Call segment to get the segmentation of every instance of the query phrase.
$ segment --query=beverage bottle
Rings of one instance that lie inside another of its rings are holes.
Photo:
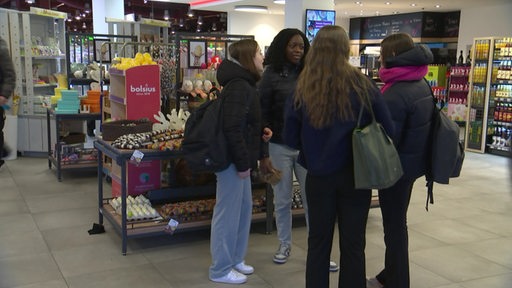
[[[471,50],[469,50],[466,58],[466,64],[467,66],[471,66]]]
[[[457,65],[461,66],[464,65],[463,52],[461,49],[460,54],[458,58]]]

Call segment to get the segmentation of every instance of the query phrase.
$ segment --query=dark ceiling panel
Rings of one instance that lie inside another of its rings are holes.
[[[199,26],[202,32],[214,32],[225,33],[227,30],[227,13],[223,12],[199,10],[194,10],[194,16],[190,17],[186,15],[189,10],[189,4],[148,1],[146,4],[144,0],[125,0],[124,3],[125,14],[134,14],[136,19],[144,18],[164,20],[164,10],[168,11],[172,27],[171,31],[179,31],[194,32],[198,30],[198,21],[200,15],[203,24]],[[92,33],[92,15],[95,9],[92,5],[92,0],[36,0],[32,6],[47,9],[68,13],[72,21],[66,22],[67,30],[82,32]],[[27,4],[25,0],[0,0],[0,7],[10,9],[29,12],[31,5]],[[85,14],[84,9],[87,2],[91,8],[91,13]],[[79,20],[75,19],[76,12],[85,15]]]

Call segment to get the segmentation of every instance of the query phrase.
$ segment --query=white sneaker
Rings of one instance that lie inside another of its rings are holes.
[[[234,266],[234,269],[239,272],[245,275],[249,275],[253,273],[254,271],[254,270],[253,266],[248,265],[247,266],[243,260],[242,262]]]
[[[220,283],[233,284],[241,284],[247,282],[247,276],[244,275],[232,269],[229,273],[224,276],[217,278],[210,278],[211,281]]]
[[[273,261],[278,264],[282,264],[286,263],[288,258],[290,254],[291,247],[289,245],[285,244],[280,244],[280,245],[278,249],[273,258]]]
[[[335,272],[339,271],[339,267],[336,262],[332,261],[330,261],[329,271],[331,272]]]
[[[378,279],[374,277],[372,278],[367,279],[367,283],[366,287],[369,288],[381,288],[385,287],[377,280]]]

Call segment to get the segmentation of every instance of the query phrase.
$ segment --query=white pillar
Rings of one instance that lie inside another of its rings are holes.
[[[311,9],[334,10],[334,1],[330,0],[325,0],[321,1],[315,0],[287,0],[285,6],[285,28],[295,28],[305,32],[305,9]]]
[[[105,20],[106,17],[111,18],[120,19],[124,19],[124,0],[92,0],[93,18],[93,34],[108,34],[108,25]]]

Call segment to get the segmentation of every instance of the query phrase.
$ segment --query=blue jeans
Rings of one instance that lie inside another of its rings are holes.
[[[252,195],[251,180],[249,176],[242,180],[237,174],[237,171],[233,163],[228,168],[223,171],[216,173],[217,180],[216,203],[214,209],[211,227],[211,232],[210,247],[212,259],[212,263],[209,269],[209,274],[210,278],[217,278],[222,277],[229,273],[233,266],[243,261],[246,255],[248,244],[252,215]]]
[[[270,158],[274,167],[282,172],[282,178],[277,184],[272,186],[274,194],[274,211],[275,215],[277,232],[279,241],[283,244],[291,245],[292,218],[291,205],[292,207],[293,185],[293,174],[294,172],[299,183],[303,206],[305,211],[306,221],[308,221],[307,203],[305,189],[306,169],[297,162],[299,151],[284,145],[269,143],[269,152]]]

